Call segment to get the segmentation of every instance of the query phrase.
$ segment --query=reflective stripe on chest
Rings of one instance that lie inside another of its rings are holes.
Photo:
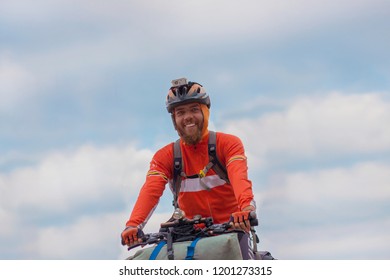
[[[207,176],[203,178],[188,178],[184,180],[182,180],[181,185],[180,192],[195,192],[207,190],[226,184],[227,183],[223,180],[217,175],[210,175],[212,176]]]

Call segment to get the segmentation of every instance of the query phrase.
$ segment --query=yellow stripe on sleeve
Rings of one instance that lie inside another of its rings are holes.
[[[162,177],[165,181],[168,181],[168,177],[163,173],[155,170],[149,170],[147,174],[147,178],[149,176],[158,176]]]
[[[247,160],[247,157],[243,155],[237,155],[233,156],[228,160],[226,165],[228,166],[231,162],[238,160]]]

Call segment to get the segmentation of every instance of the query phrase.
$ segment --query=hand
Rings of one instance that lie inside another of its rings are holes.
[[[249,232],[250,230],[250,221],[249,219],[251,210],[247,210],[246,211],[236,212],[232,214],[232,220],[230,223],[231,226],[235,229],[242,230],[246,232]]]
[[[121,234],[122,241],[121,239],[122,246],[123,245],[131,246],[139,243],[143,240],[138,237],[138,228],[134,227],[127,227]]]

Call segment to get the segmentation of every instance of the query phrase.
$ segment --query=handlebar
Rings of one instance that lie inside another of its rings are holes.
[[[205,226],[202,231],[211,235],[215,235],[225,233],[231,228],[231,224],[232,218],[228,222],[221,224],[214,224],[212,217],[206,217],[196,216],[192,219],[182,218],[171,221],[165,222],[160,224],[161,230],[157,233],[144,234],[142,230],[139,230],[137,235],[143,242],[129,246],[128,249],[129,250],[139,246],[143,246],[157,243],[163,240],[167,240],[168,235],[171,234],[165,229],[173,228],[177,228],[183,226],[203,224]],[[258,226],[258,221],[256,213],[253,211],[249,213],[249,218],[250,224],[251,227]]]
[[[213,225],[213,221],[212,217],[208,217],[204,218],[200,216],[196,216],[192,219],[188,219],[186,218],[178,219],[173,221],[169,221],[164,223],[161,223],[161,228],[165,228],[174,227],[185,225],[203,224],[207,227]],[[258,221],[257,216],[255,211],[251,211],[249,214],[248,218],[250,222],[250,226],[258,226]],[[228,223],[232,222],[233,218],[231,217]]]
[[[192,219],[190,219],[184,218],[172,221],[164,222],[166,223],[161,223],[161,228],[165,228],[176,227],[180,226],[187,225],[204,224],[207,227],[212,225],[213,223],[213,219],[210,217],[208,217],[204,218],[200,216],[196,216]]]

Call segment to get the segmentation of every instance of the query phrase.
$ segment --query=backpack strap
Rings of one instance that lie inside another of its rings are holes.
[[[212,164],[211,168],[215,171],[218,176],[229,184],[230,184],[226,168],[222,165],[217,156],[216,147],[216,132],[212,131],[209,131],[209,138],[208,149],[209,159]]]
[[[174,209],[178,208],[178,196],[180,191],[181,183],[182,180],[181,173],[183,169],[183,163],[181,150],[180,145],[180,139],[178,139],[174,144],[174,153],[173,174],[173,191],[174,197],[173,206],[176,208]]]

